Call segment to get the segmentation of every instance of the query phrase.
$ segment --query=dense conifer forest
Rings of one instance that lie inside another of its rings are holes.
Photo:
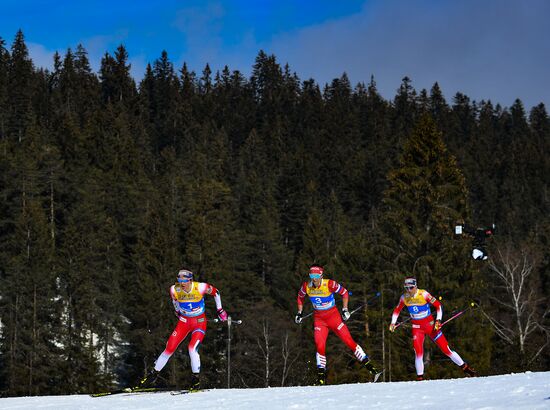
[[[10,45],[0,38],[0,395],[26,395],[81,393],[134,383],[152,367],[177,322],[168,293],[178,270],[185,265],[220,290],[225,309],[244,324],[229,327],[211,322],[201,351],[203,384],[210,387],[255,387],[311,384],[315,376],[315,351],[311,318],[295,325],[296,296],[312,262],[324,264],[327,275],[351,290],[350,310],[373,299],[348,320],[349,331],[376,363],[385,368],[384,381],[415,378],[410,329],[404,326],[391,335],[387,329],[406,275],[416,275],[420,287],[443,299],[444,317],[476,301],[476,307],[444,328],[451,347],[483,375],[550,368],[550,321],[548,303],[550,292],[550,119],[544,104],[526,108],[518,98],[509,108],[492,101],[474,101],[459,92],[447,101],[436,81],[430,90],[416,90],[411,79],[404,77],[390,101],[379,95],[375,79],[353,85],[345,74],[327,84],[301,78],[274,56],[259,51],[249,77],[228,67],[214,73],[207,64],[200,74],[173,64],[166,52],[148,66],[139,84],[131,77],[128,53],[123,46],[104,56],[96,74],[82,45],[55,56],[52,71],[33,66],[21,31]],[[330,383],[367,381],[368,375],[340,340],[330,335],[327,354]],[[497,234],[487,242],[488,261],[472,260],[470,239],[453,233],[457,221],[481,227],[496,223]],[[161,383],[184,386],[191,380],[186,340],[163,371]],[[430,341],[425,341],[428,378],[462,377],[462,373]],[[216,318],[214,300],[206,298],[208,318]]]

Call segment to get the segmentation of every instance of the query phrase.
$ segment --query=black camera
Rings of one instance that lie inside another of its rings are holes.
[[[494,235],[496,231],[496,227],[494,222],[490,228],[474,228],[468,225],[464,224],[459,224],[455,226],[455,235],[467,235],[473,238],[472,243],[472,257],[477,260],[488,260],[488,255],[485,249],[485,239]]]

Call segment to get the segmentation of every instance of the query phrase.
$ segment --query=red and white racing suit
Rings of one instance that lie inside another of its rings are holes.
[[[316,360],[318,368],[326,368],[326,342],[328,335],[330,329],[353,351],[358,360],[363,361],[368,360],[368,357],[363,350],[353,339],[349,331],[335,305],[334,292],[346,297],[348,293],[346,289],[335,281],[327,279],[322,279],[320,287],[315,287],[312,282],[304,282],[299,290],[297,302],[299,306],[303,305],[306,295],[310,298],[314,311],[313,317],[314,323],[314,336],[316,347]]]
[[[205,336],[206,326],[207,322],[205,312],[204,300],[203,295],[208,294],[214,297],[217,310],[222,309],[220,294],[214,286],[206,283],[196,282],[192,282],[192,288],[187,292],[184,290],[183,285],[177,284],[170,287],[170,295],[179,320],[174,330],[168,339],[165,350],[160,355],[155,363],[155,370],[160,371],[166,364],[181,342],[191,333],[191,337],[188,346],[188,350],[191,361],[192,373],[200,373],[200,356],[198,352],[199,347]]]
[[[419,288],[413,296],[406,294],[401,296],[399,303],[393,312],[391,324],[395,324],[402,309],[406,306],[411,317],[413,346],[415,353],[415,364],[417,375],[424,375],[423,349],[424,339],[427,334],[437,345],[445,355],[449,357],[457,366],[462,366],[464,362],[458,353],[451,350],[446,339],[441,330],[437,331],[434,328],[434,319],[431,313],[430,304],[436,308],[436,320],[441,320],[443,312],[441,303],[428,292]]]

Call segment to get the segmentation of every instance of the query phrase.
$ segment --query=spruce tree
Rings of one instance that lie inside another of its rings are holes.
[[[384,194],[384,203],[380,226],[380,251],[383,256],[383,266],[379,275],[380,287],[401,288],[404,277],[414,275],[421,286],[436,296],[441,294],[448,309],[459,307],[469,298],[479,296],[482,289],[481,278],[470,260],[465,242],[454,238],[453,224],[469,217],[468,196],[465,181],[455,159],[447,150],[431,117],[425,115],[418,122],[403,149],[399,167],[388,174],[389,187]],[[454,341],[450,331],[450,338],[459,352],[462,345],[466,349],[465,358],[475,357],[479,367],[488,366],[488,346],[481,347],[475,338],[481,338],[480,332],[474,327],[463,331],[460,342]],[[435,370],[442,375],[443,369]],[[429,349],[426,354],[429,360]]]
[[[11,55],[8,73],[8,86],[7,88],[9,104],[8,117],[8,135],[20,142],[27,128],[32,121],[33,64],[29,57],[27,47],[24,40],[24,36],[21,30],[19,30],[11,47]]]
[[[8,50],[5,47],[5,42],[0,36],[0,142],[4,143],[3,142],[6,137],[7,127],[7,119],[8,97],[8,86],[9,64],[9,60],[10,58]],[[5,149],[1,149],[4,151]]]

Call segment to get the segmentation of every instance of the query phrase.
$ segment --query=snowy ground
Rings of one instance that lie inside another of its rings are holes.
[[[289,409],[296,410],[325,408],[330,409],[397,409],[401,410],[438,409],[452,410],[477,409],[550,409],[550,372],[528,373],[466,379],[438,380],[415,382],[405,382],[357,384],[316,387],[301,387],[254,389],[219,389],[192,394],[173,396],[167,393],[121,395],[93,398],[86,395],[29,397],[6,398],[0,399],[0,410],[42,409],[61,410],[67,409],[98,410],[124,409],[133,410],[179,408],[209,410],[270,410]]]

